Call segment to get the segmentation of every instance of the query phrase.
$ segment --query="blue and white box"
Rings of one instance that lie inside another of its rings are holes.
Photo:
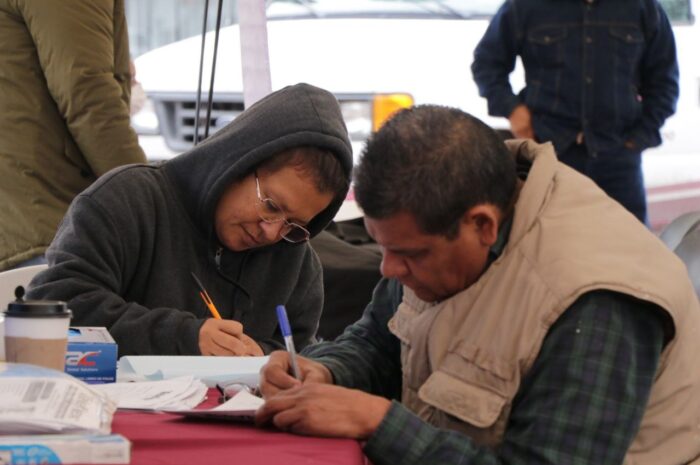
[[[116,382],[117,355],[117,345],[105,327],[70,327],[65,364],[65,372],[89,384],[96,384]]]
[[[74,464],[78,463],[103,464],[130,464],[131,452],[131,442],[123,436],[118,434],[102,435],[56,434],[52,435],[0,436],[0,464],[7,465],[54,464]]]

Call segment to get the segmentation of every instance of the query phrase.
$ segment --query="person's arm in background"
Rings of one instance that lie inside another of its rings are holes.
[[[506,1],[493,17],[484,35],[474,51],[474,59],[471,68],[474,79],[479,89],[480,95],[487,99],[489,115],[506,117],[510,120],[512,131],[516,137],[533,138],[529,111],[526,107],[513,92],[509,79],[509,75],[514,69],[519,48],[520,34],[517,25],[517,12],[515,2]]]
[[[662,7],[654,1],[656,7],[655,11],[646,12],[647,28],[646,47],[640,65],[640,73],[641,83],[639,91],[642,101],[642,115],[640,123],[627,135],[626,139],[628,148],[640,150],[650,147],[658,146],[662,141],[659,131],[665,120],[675,112],[679,93],[679,74],[675,42],[672,27]]]
[[[138,144],[138,138],[130,125],[129,106],[130,79],[128,41],[122,0],[62,0],[49,6],[42,2],[24,2],[22,8],[25,21],[34,41],[41,66],[49,89],[74,141],[95,175],[99,176],[117,166],[132,163],[144,163],[146,159],[143,151]]]

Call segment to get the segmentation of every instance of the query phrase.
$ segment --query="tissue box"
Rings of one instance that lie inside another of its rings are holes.
[[[90,384],[116,382],[117,350],[117,345],[105,327],[70,327],[65,364],[65,372]]]

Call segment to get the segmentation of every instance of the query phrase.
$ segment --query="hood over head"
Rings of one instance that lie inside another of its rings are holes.
[[[165,163],[164,168],[174,183],[194,223],[209,237],[213,232],[215,208],[226,187],[252,172],[258,165],[277,154],[288,149],[301,146],[313,146],[329,150],[336,155],[349,181],[352,167],[352,150],[347,131],[338,102],[330,92],[302,82],[269,94],[241,113],[236,119],[199,145]],[[336,214],[344,199],[343,195],[336,199],[310,222],[307,228],[313,236],[323,230]]]

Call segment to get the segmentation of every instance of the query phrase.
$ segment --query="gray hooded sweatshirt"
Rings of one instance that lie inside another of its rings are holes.
[[[296,84],[266,96],[201,145],[159,166],[131,165],[108,172],[74,200],[46,254],[51,267],[34,278],[27,297],[67,301],[73,313],[72,326],[106,326],[119,345],[119,355],[142,354],[199,354],[198,339],[200,327],[210,315],[190,274],[196,273],[224,318],[242,322],[245,333],[257,341],[266,353],[283,346],[275,314],[275,305],[286,304],[297,348],[313,342],[323,304],[322,270],[319,260],[308,243],[292,244],[283,240],[270,246],[235,253],[220,246],[213,227],[216,204],[227,187],[252,172],[262,162],[285,149],[305,145],[327,148],[338,157],[349,180],[352,164],[352,152],[338,103],[332,94],[307,84]],[[343,200],[338,198],[307,225],[312,237],[322,230],[334,216]]]

